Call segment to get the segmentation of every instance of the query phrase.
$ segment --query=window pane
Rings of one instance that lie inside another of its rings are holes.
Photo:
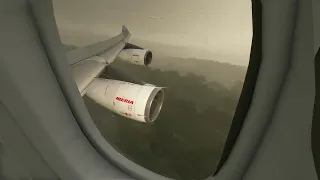
[[[132,35],[129,42],[152,51],[153,58],[150,66],[135,65],[119,59],[106,68],[100,78],[141,81],[164,87],[165,96],[163,105],[159,116],[153,124],[139,122],[119,115],[105,108],[88,97],[84,95],[84,101],[97,127],[107,140],[120,152],[133,161],[157,173],[177,179],[203,179],[212,174],[219,162],[242,88],[248,64],[252,37],[251,0],[232,1],[228,0],[213,1],[209,0],[164,0],[160,1],[138,0],[104,1],[94,0],[90,1],[80,0],[54,0],[55,15],[62,40],[68,50],[102,41],[116,35],[120,32],[122,23],[126,25]]]

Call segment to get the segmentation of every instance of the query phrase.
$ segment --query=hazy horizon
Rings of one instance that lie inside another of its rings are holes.
[[[96,0],[92,1],[78,0],[54,0],[55,15],[63,43],[79,46],[83,46],[107,39],[119,33],[121,29],[121,25],[125,24],[132,34],[130,42],[144,45],[145,42],[152,43],[155,48],[150,50],[158,51],[176,57],[205,59],[245,66],[248,64],[250,51],[252,33],[251,12],[251,2],[248,0],[235,1],[227,0],[220,1],[204,0],[199,1],[171,0],[156,1],[150,0],[124,0],[114,1]]]

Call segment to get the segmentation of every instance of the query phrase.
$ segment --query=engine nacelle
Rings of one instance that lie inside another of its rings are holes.
[[[102,79],[98,78],[91,83],[86,92],[86,95],[101,105],[110,110],[120,115],[137,121],[150,123],[154,121],[158,116],[161,110],[164,99],[164,92],[162,88],[153,86],[148,86],[140,85],[122,81],[106,79]]]
[[[142,49],[124,49],[118,54],[118,58],[120,58],[120,59],[134,64],[148,66],[152,61],[152,52],[148,50]]]

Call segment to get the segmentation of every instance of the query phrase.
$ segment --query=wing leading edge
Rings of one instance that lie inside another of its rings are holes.
[[[103,71],[106,66],[114,61],[114,60],[121,51],[124,48],[130,37],[130,33],[126,27],[122,25],[122,32],[118,35],[110,39],[105,41],[99,42],[95,44],[73,50],[67,52],[67,56],[69,65],[72,70],[73,75],[81,96],[85,94],[87,88],[93,80],[99,76]]]

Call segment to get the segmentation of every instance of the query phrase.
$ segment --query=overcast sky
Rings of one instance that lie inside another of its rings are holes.
[[[106,35],[115,35],[120,32],[122,23],[126,25],[132,34],[132,39],[146,40],[161,44],[193,48],[197,49],[187,56],[203,58],[243,65],[247,65],[250,49],[252,35],[251,12],[251,0],[89,0],[53,0],[56,19],[63,41],[70,44],[80,45],[84,45],[96,42]],[[176,52],[180,55],[184,53],[182,52]],[[215,54],[221,55],[215,58]]]

